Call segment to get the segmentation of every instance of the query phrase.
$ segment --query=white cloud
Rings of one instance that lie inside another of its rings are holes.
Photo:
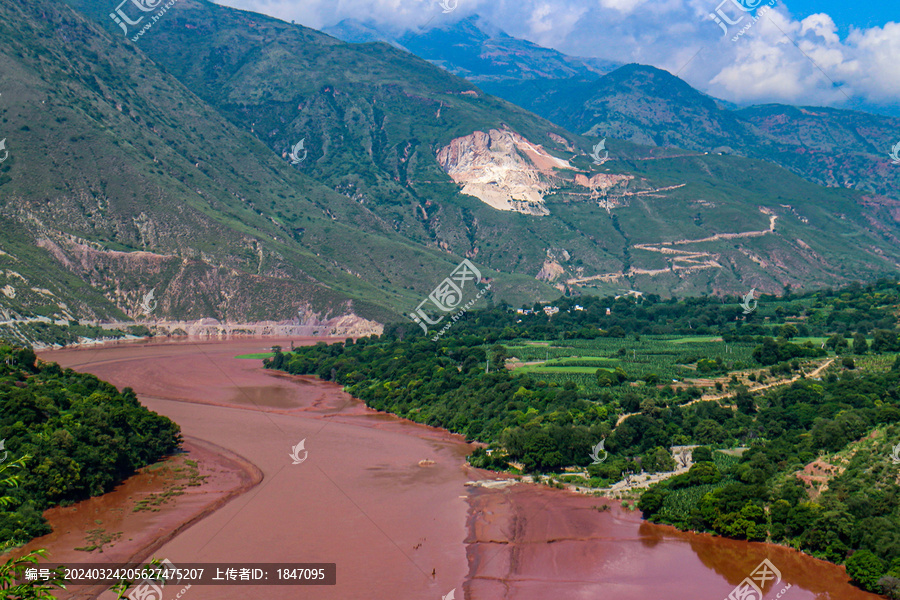
[[[891,22],[882,27],[863,30],[853,29],[845,42],[855,50],[855,60],[844,65],[856,84],[871,98],[878,101],[896,101],[900,96],[900,23]]]
[[[772,44],[763,40],[746,40],[745,46],[735,61],[722,68],[710,81],[710,86],[714,93],[737,102],[765,101],[771,99],[791,103],[803,100],[808,90],[817,85],[816,76],[810,76],[804,64],[794,60],[792,55],[798,51],[789,43]]]
[[[217,0],[218,4],[261,13],[288,21],[292,20],[309,27],[320,29],[348,18],[364,21],[370,20],[381,23],[412,28],[422,25],[442,12],[438,0],[374,0],[370,1],[352,0]],[[460,10],[466,6],[466,0],[459,0]],[[461,12],[455,9],[454,13]]]
[[[540,36],[554,29],[554,25],[551,17],[556,13],[549,4],[540,4],[532,9],[529,22],[532,33]]]
[[[565,40],[579,24],[580,20],[588,10],[584,8],[567,8],[567,2],[540,2],[530,12],[530,17],[527,21],[530,34],[529,38],[533,41],[542,45],[552,47]]]
[[[619,12],[629,14],[634,12],[637,8],[646,3],[647,0],[600,0],[600,7],[613,9]]]
[[[829,15],[823,13],[819,13],[810,16],[800,22],[801,26],[801,34],[811,31],[823,39],[828,43],[839,43],[839,38],[836,32],[837,28],[833,20]]]
[[[853,31],[843,41],[838,35],[833,20],[826,14],[816,14],[799,21],[792,19],[787,12],[775,9],[767,13],[743,36],[735,42],[727,39],[717,44],[726,60],[716,71],[699,75],[695,84],[708,81],[708,92],[739,102],[776,102],[849,106],[852,100],[878,104],[896,102],[900,88],[900,66],[886,57],[900,55],[900,25],[891,22],[885,26]]]

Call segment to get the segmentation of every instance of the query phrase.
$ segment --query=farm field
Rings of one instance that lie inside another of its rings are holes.
[[[263,360],[267,358],[271,358],[274,354],[271,352],[264,352],[260,353],[252,353],[240,355],[233,357],[237,359],[259,360]]]
[[[598,388],[594,374],[598,368],[611,371],[621,367],[631,380],[642,380],[654,374],[661,382],[705,377],[709,374],[698,373],[696,366],[698,359],[720,360],[728,371],[736,371],[751,367],[754,363],[751,355],[756,343],[725,343],[720,336],[655,336],[647,335],[618,338],[577,339],[549,341],[538,344],[515,340],[504,346],[510,356],[510,363],[516,373],[531,373],[559,384],[569,379],[588,388]]]

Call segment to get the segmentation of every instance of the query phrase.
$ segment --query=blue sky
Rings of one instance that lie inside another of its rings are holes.
[[[788,9],[799,18],[804,18],[817,13],[826,13],[835,21],[842,36],[848,33],[851,26],[859,28],[869,28],[882,25],[891,20],[896,21],[900,20],[900,2],[880,0],[857,1],[853,2],[833,0],[790,0],[785,3]]]
[[[647,64],[675,73],[702,92],[742,105],[778,103],[851,108],[900,115],[900,1],[855,2],[828,0],[442,0],[453,10],[443,11],[439,0],[216,0],[221,3],[321,29],[348,18],[373,22],[390,29],[414,29],[427,23],[438,24],[477,14],[512,35],[573,55]],[[756,6],[754,13],[741,7]]]

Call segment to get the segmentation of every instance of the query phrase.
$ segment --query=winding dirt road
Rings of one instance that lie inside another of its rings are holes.
[[[793,383],[801,378],[799,374],[789,379],[781,380],[747,389],[749,393],[754,393],[781,386]],[[736,396],[737,392],[727,392],[723,394],[713,395],[706,395],[679,406],[686,407],[702,402],[715,401]],[[812,378],[820,376],[822,372],[834,363],[835,359],[831,358],[805,376]],[[619,425],[629,417],[641,414],[640,412],[636,412],[621,415],[617,420],[616,426]],[[736,406],[731,407],[736,411]]]

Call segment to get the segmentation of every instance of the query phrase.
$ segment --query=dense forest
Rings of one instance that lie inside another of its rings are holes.
[[[561,473],[565,467],[583,467],[592,487],[601,488],[636,473],[671,472],[676,466],[670,447],[696,445],[691,469],[645,491],[639,505],[649,519],[741,539],[776,541],[847,566],[855,581],[864,588],[889,594],[900,591],[900,524],[897,469],[890,459],[891,447],[900,441],[900,330],[900,284],[884,279],[871,285],[762,298],[748,315],[738,303],[710,297],[663,301],[656,297],[560,298],[552,315],[538,305],[516,310],[505,303],[464,314],[438,341],[407,322],[386,327],[383,335],[297,348],[287,354],[279,348],[264,366],[337,382],[370,407],[463,434],[486,445],[469,457],[474,466],[535,473]],[[603,439],[609,459],[593,465],[590,450]],[[544,373],[522,371],[546,356],[546,364],[564,365]],[[755,392],[747,386],[770,380],[781,384]],[[655,347],[655,354],[642,363],[637,351],[648,354]],[[680,375],[671,384],[660,373]]]
[[[642,495],[639,507],[650,520],[739,539],[768,540],[794,547],[817,557],[840,563],[849,557],[847,571],[869,591],[883,591],[877,582],[883,577],[900,577],[900,466],[891,459],[892,449],[900,440],[900,358],[895,359],[888,372],[859,375],[851,370],[829,374],[824,381],[803,380],[770,391],[737,412],[707,404],[692,411],[671,410],[629,418],[614,432],[638,440],[650,431],[686,434],[697,442],[725,448],[737,440],[750,447],[737,461],[706,448],[694,450],[694,463],[688,472],[657,484]],[[860,576],[859,564],[866,557],[865,567],[870,575]]]
[[[4,461],[25,458],[19,485],[8,491],[9,501],[0,511],[0,552],[50,531],[41,514],[49,506],[68,504],[107,492],[141,467],[145,466],[176,450],[181,443],[180,430],[171,420],[150,411],[140,404],[134,392],[129,387],[121,391],[94,376],[60,368],[57,364],[38,361],[33,350],[0,345],[0,439],[5,447],[0,448],[0,458]]]

